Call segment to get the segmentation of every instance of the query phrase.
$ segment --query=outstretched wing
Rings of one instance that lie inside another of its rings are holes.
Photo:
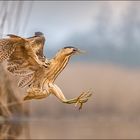
[[[40,60],[39,60],[37,55],[35,53],[32,46],[33,46],[32,44],[33,40],[31,41],[29,41],[25,39],[24,38],[25,42],[24,44],[16,44],[13,52],[12,53],[9,57],[7,61],[8,61],[8,70],[13,73],[17,71],[22,71],[20,72],[28,70],[35,71],[38,66],[42,64]],[[13,38],[10,39],[15,39],[19,37],[15,35],[7,35]]]
[[[35,35],[26,39],[30,42],[32,42],[31,45],[32,43],[32,48],[35,54],[37,55],[38,59],[42,60],[40,61],[45,61],[46,59],[44,58],[46,58],[43,53],[44,46],[45,42],[45,38],[43,33],[41,32],[35,32]],[[11,38],[15,38],[19,36],[17,36],[12,34],[8,34],[8,36]]]
[[[29,85],[28,84],[29,82],[30,84],[33,79],[35,71],[41,67],[43,62],[40,60],[39,59],[36,53],[36,51],[34,51],[34,39],[30,40],[31,39],[25,39],[15,35],[13,35],[9,34],[10,38],[1,39],[0,42],[0,59],[1,61],[7,59],[7,67],[8,71],[9,71],[14,74],[18,74],[18,75],[22,76],[21,83],[20,81],[19,86]]]

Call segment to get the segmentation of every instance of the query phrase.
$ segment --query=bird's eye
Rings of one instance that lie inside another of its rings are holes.
[[[76,52],[78,50],[75,48],[74,47],[73,52]]]

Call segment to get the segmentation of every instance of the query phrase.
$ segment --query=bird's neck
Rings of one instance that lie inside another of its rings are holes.
[[[50,79],[53,83],[54,81],[57,77],[62,71],[66,66],[68,64],[70,57],[71,56],[61,55],[56,55],[52,60],[50,70],[50,76],[51,78]]]

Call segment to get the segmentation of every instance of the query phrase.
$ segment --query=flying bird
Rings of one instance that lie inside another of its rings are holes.
[[[84,103],[86,103],[92,94],[90,90],[82,93],[81,95],[75,98],[71,99],[66,99],[66,98],[60,88],[54,83],[59,74],[61,73],[68,63],[71,56],[82,53],[83,52],[79,49],[75,47],[69,46],[63,48],[58,51],[54,58],[50,59],[50,60],[45,57],[43,53],[43,50],[45,42],[45,38],[43,33],[41,32],[35,32],[34,36],[28,38],[24,38],[16,35],[10,34],[7,35],[10,37],[6,38],[0,39],[0,62],[7,60],[7,70],[13,74],[15,75],[19,75],[21,77],[18,83],[19,88],[20,87],[28,87],[27,90],[27,94],[24,98],[24,100],[39,99],[45,98],[51,94],[55,95],[62,103],[79,105],[79,109],[81,109]]]

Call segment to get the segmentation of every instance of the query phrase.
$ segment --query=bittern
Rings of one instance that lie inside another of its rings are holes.
[[[16,35],[8,34],[9,38],[5,38],[0,40],[0,62],[7,59],[7,68],[11,73],[22,76],[18,84],[19,87],[23,87],[27,86],[27,94],[24,98],[24,100],[39,99],[45,98],[51,94],[55,95],[62,103],[80,105],[78,109],[81,109],[83,104],[88,101],[89,97],[92,96],[91,91],[83,92],[79,97],[67,100],[59,87],[54,83],[56,79],[58,76],[66,66],[68,64],[69,60],[73,55],[82,53],[83,52],[79,49],[71,46],[65,47],[59,50],[55,57],[49,60],[43,55],[43,51],[45,40],[43,33],[39,32],[35,32],[35,36],[27,38],[20,37]]]

